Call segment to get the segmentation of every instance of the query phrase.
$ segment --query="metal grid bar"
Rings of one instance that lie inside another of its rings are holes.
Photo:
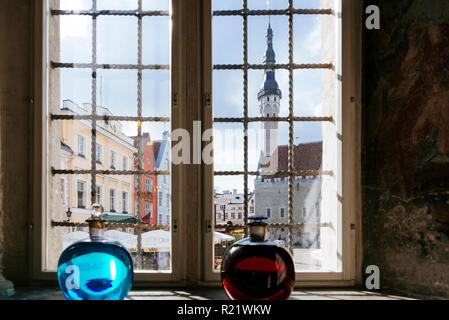
[[[139,9],[137,10],[98,10],[94,9],[90,10],[61,10],[53,9],[50,11],[52,16],[71,15],[82,15],[95,17],[100,16],[134,16],[138,17],[151,16],[169,16],[169,11],[163,10],[144,11]]]
[[[244,102],[243,106],[244,108],[243,112],[244,118],[243,117],[244,131],[244,196],[244,224],[246,225],[248,222],[248,162],[248,67],[248,26],[247,15],[243,15],[243,58],[244,62],[243,77],[243,98]],[[245,12],[248,10],[247,5],[247,0],[243,0],[243,9]],[[248,235],[248,231],[245,227],[244,232],[245,237],[249,236]]]
[[[108,120],[113,121],[131,121],[135,122],[139,121],[144,122],[169,122],[171,118],[165,117],[155,117],[121,116],[99,115],[98,114],[94,115],[82,115],[60,114],[51,114],[50,116],[51,120],[92,120],[99,121],[103,120],[108,121]]]
[[[96,122],[95,118],[96,114],[97,83],[96,78],[97,68],[96,70],[97,56],[97,21],[96,16],[92,16],[92,92],[92,109],[91,115],[92,119],[91,121],[92,125],[91,156],[91,170],[92,168],[91,177],[91,204],[94,204],[96,201],[96,138]],[[97,7],[97,0],[92,0],[92,11],[96,11]]]
[[[102,175],[168,175],[171,173],[168,171],[160,171],[138,170],[97,170],[88,169],[84,170],[62,170],[51,168],[52,175],[57,175],[66,174],[73,175],[90,174],[94,173]]]
[[[289,119],[290,117],[289,126],[289,137],[288,160],[288,169],[290,172],[294,170],[293,168],[294,160],[294,123],[292,119],[294,115],[294,95],[293,70],[291,67],[289,70]],[[289,208],[288,212],[289,224],[294,224],[294,177],[289,175],[288,194],[288,206]],[[293,53],[293,13],[289,12],[288,21],[289,30],[288,34],[289,46],[289,64],[292,65],[294,60]],[[293,249],[293,231],[291,227],[288,227],[289,241],[288,246],[292,257],[294,253]],[[293,0],[289,0],[289,9],[293,9]]]
[[[332,9],[298,9],[292,8],[294,7],[290,5],[288,9],[278,10],[249,10],[245,8],[237,10],[217,10],[213,11],[213,16],[253,16],[274,15],[287,15],[291,14],[306,15],[332,15],[333,13]]]
[[[305,170],[297,171],[292,170],[292,171],[267,172],[264,172],[263,175],[269,177],[267,178],[285,177],[289,176],[293,177],[298,176],[333,176],[333,172],[331,171],[309,170]],[[240,175],[261,176],[263,172],[256,171],[215,171],[213,175],[220,176],[236,176]]]
[[[230,117],[231,118],[214,118],[214,122],[219,123],[232,123],[253,122],[270,122],[274,121],[281,122],[288,122],[292,121],[297,122],[333,122],[333,118],[329,116],[323,117],[297,117],[293,116],[291,117],[249,117],[237,118],[239,117],[234,118]]]
[[[254,70],[275,69],[284,69],[288,70],[293,69],[333,69],[333,65],[329,63],[303,64],[296,64],[292,62],[288,64],[266,64],[268,65],[260,64],[218,64],[213,66],[213,70],[239,70],[250,69]]]
[[[67,63],[51,61],[50,64],[53,69],[58,68],[71,68],[86,69],[90,69],[94,67],[97,69],[101,69],[132,70],[137,69],[140,70],[169,70],[171,66],[164,64],[152,64],[148,65],[130,64],[109,64],[87,63]]]
[[[142,65],[142,0],[138,0],[138,13],[139,11],[138,20],[138,44],[137,42],[138,65]],[[138,152],[138,167],[137,165],[138,170],[143,170],[142,165],[143,160],[142,143],[142,122],[138,120],[138,133],[137,138],[138,144],[137,148]],[[138,81],[137,104],[137,111],[138,117],[142,117],[142,69],[138,69]],[[143,264],[142,245],[142,229],[137,227],[137,264],[138,268],[142,268]],[[137,199],[138,203],[138,209],[137,218],[138,224],[142,224],[142,213],[141,202],[142,196],[141,192],[142,180],[142,175],[137,175],[138,183]]]

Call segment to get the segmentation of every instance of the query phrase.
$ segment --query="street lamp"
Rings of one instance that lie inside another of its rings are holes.
[[[66,212],[66,216],[67,214],[68,221],[70,221],[72,213],[70,209],[70,208],[69,206]]]

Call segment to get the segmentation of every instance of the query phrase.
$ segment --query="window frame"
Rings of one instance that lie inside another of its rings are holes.
[[[76,209],[88,209],[88,196],[89,182],[87,179],[79,177],[77,177],[75,178],[76,186]],[[82,201],[84,202],[85,206],[84,208],[79,207],[79,197],[78,193],[79,193],[78,189],[78,185],[80,182],[84,184],[83,197]]]
[[[100,202],[99,202],[104,208],[104,184],[102,183],[96,183],[96,187],[98,188],[99,186],[100,190],[100,195],[99,193]],[[97,192],[97,196],[98,198],[98,194]],[[97,198],[96,200],[98,200]]]
[[[117,151],[115,149],[111,148],[109,148],[109,164],[108,166],[110,170],[118,170],[118,168],[117,159],[119,155]],[[113,153],[115,156],[114,158],[112,157]],[[112,159],[113,160],[114,159],[114,167]]]
[[[77,151],[76,152],[76,156],[86,160],[88,160],[87,149],[88,138],[84,134],[78,133],[77,132],[76,147]],[[80,146],[79,139],[80,137],[83,141],[83,151],[81,155],[79,152],[79,148]]]
[[[129,191],[122,189],[121,192],[122,198],[121,196],[121,213],[125,214],[130,214],[129,209]],[[125,201],[126,206],[124,206],[124,199]],[[125,195],[126,193],[126,197],[123,197]],[[126,210],[123,210],[124,209]]]
[[[341,171],[336,173],[342,178],[337,183],[337,193],[341,215],[338,227],[341,231],[342,272],[333,273],[321,272],[317,273],[307,272],[296,273],[295,286],[342,286],[340,287],[359,285],[363,284],[362,277],[361,184],[361,103],[362,99],[361,78],[363,11],[363,5],[360,1],[344,0],[334,0],[339,2],[341,12],[332,12],[337,21],[341,21],[341,25],[337,27],[340,37],[339,45],[341,73],[337,73],[340,87],[339,108],[340,126],[337,130],[341,153],[339,157],[339,167]],[[205,83],[203,86],[210,97],[212,96],[212,76],[213,68],[212,57],[212,10],[210,1],[206,1],[203,11],[203,17],[211,17],[203,21],[204,52],[203,57],[203,63]],[[213,238],[209,231],[203,244],[207,251],[203,261],[203,268],[204,284],[219,282],[219,274],[212,271],[213,254]],[[212,196],[205,194],[203,201],[204,224],[209,225],[213,224],[213,210],[207,209],[213,207],[214,200]],[[203,180],[206,190],[213,190],[213,165],[203,165],[204,176]],[[203,109],[204,129],[212,128],[212,102]]]
[[[341,188],[344,195],[340,200],[345,213],[341,225],[344,229],[343,238],[344,263],[342,275],[330,280],[326,275],[304,274],[296,281],[296,286],[351,286],[357,283],[362,285],[361,215],[361,52],[363,17],[362,3],[350,0],[342,0],[342,11],[338,18],[342,20],[342,98],[342,131],[342,169],[346,174],[342,175]],[[153,285],[170,287],[192,285],[220,286],[219,275],[210,273],[209,265],[213,260],[213,233],[210,227],[213,220],[213,166],[208,164],[193,166],[171,164],[171,180],[172,208],[170,217],[172,221],[172,271],[168,273],[135,272],[134,287],[145,287]],[[171,49],[171,82],[172,102],[171,129],[184,128],[193,135],[192,121],[202,119],[202,131],[212,127],[212,43],[211,39],[212,21],[210,0],[200,0],[188,4],[181,0],[172,0],[171,11],[172,30]],[[47,141],[47,83],[48,79],[47,62],[47,1],[32,1],[34,12],[30,17],[35,30],[30,40],[34,51],[32,83],[32,102],[34,135],[32,135],[31,166],[32,175],[31,188],[32,227],[29,239],[30,279],[36,284],[46,283],[57,284],[56,272],[45,270],[46,247],[49,222],[46,213],[47,178],[48,172],[46,165]],[[188,196],[181,191],[189,189]],[[210,143],[202,141],[202,147]]]
[[[56,270],[47,270],[46,263],[47,239],[49,231],[53,228],[47,214],[47,197],[48,191],[47,180],[51,170],[47,166],[48,117],[47,113],[48,97],[48,85],[49,73],[47,69],[49,64],[48,27],[48,19],[49,15],[48,0],[32,1],[32,13],[30,17],[30,22],[34,27],[30,42],[34,53],[32,61],[34,71],[31,77],[33,112],[32,119],[34,135],[32,135],[31,166],[32,173],[31,186],[30,208],[32,208],[32,226],[29,244],[30,249],[29,254],[30,263],[29,268],[29,278],[31,283],[39,284],[43,282],[57,286]],[[172,199],[172,208],[171,212],[172,226],[176,227],[172,233],[171,271],[161,271],[155,272],[144,270],[135,272],[133,287],[162,286],[185,286],[187,282],[185,265],[187,245],[185,239],[186,228],[179,224],[181,212],[185,198],[180,193],[179,186],[182,181],[180,173],[186,171],[182,166],[172,165],[171,170],[171,189],[178,189]],[[185,33],[181,25],[183,18],[191,19],[183,9],[186,5],[180,0],[171,0],[170,15],[171,29],[171,51],[170,55],[171,77],[171,94],[180,96],[176,104],[171,101],[171,128],[179,128],[185,126],[185,116],[182,111],[186,101],[180,97],[185,94],[181,83],[185,57],[181,48],[188,43],[181,43],[181,33]],[[86,148],[89,143],[86,139]]]

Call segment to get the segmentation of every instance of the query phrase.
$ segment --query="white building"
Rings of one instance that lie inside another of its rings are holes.
[[[278,223],[285,224],[289,223],[289,203],[288,199],[289,191],[289,176],[274,176],[273,172],[288,171],[288,145],[278,145],[278,122],[267,121],[262,123],[263,141],[258,170],[263,174],[255,179],[255,193],[254,198],[255,216],[268,216],[268,223]],[[293,230],[293,242],[295,247],[308,248],[319,248],[319,229],[317,225],[320,219],[321,178],[310,176],[303,176],[294,178],[293,191],[293,221],[304,225]],[[280,102],[282,98],[282,94],[275,77],[275,69],[265,69],[265,78],[258,95],[260,117],[278,117],[280,110]],[[322,141],[296,145],[293,151],[294,157],[293,170],[297,171],[306,170],[320,170],[322,160]],[[263,64],[275,64],[276,60],[273,48],[273,32],[270,25],[268,25],[267,34],[267,46]],[[270,227],[268,235],[271,239],[284,240],[287,244],[289,236],[288,228],[276,227]]]
[[[171,194],[170,175],[157,175],[157,190],[158,194],[157,205],[158,206],[157,213],[158,214],[157,221],[157,225],[170,225],[171,215]],[[163,139],[154,141],[153,145],[153,149],[155,160],[155,171],[170,171],[170,147],[169,134],[166,130],[163,134]]]

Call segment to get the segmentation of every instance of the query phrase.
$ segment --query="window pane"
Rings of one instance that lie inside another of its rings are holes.
[[[214,176],[214,220],[216,228],[214,230],[214,270],[219,272],[224,252],[234,242],[243,238],[244,230],[242,227],[235,228],[234,225],[241,225],[244,223],[243,219],[244,205],[243,182],[243,175],[237,176]]]
[[[249,196],[248,215],[266,215],[269,219],[268,238],[281,241],[293,252],[297,272],[312,271],[341,271],[341,264],[334,258],[337,254],[336,244],[342,239],[338,229],[331,229],[328,225],[338,225],[339,206],[337,197],[336,178],[340,154],[334,124],[329,122],[317,122],[295,121],[292,130],[289,121],[248,122],[248,190]],[[248,117],[288,118],[290,114],[290,88],[293,87],[292,108],[293,116],[311,117],[336,116],[337,101],[336,86],[328,80],[336,78],[335,71],[324,69],[296,69],[293,73],[293,83],[289,83],[289,69],[256,69],[250,64],[289,64],[288,15],[258,16],[248,16]],[[330,63],[322,60],[322,17],[318,15],[303,15],[295,14],[293,26],[293,64]],[[233,71],[236,75],[240,70],[230,71],[214,70],[214,116],[235,117],[244,109],[243,101],[238,94],[244,79],[229,81]],[[220,144],[222,132],[239,127],[241,123],[214,123],[218,140],[214,141],[215,171],[243,171],[243,138],[239,144],[226,143]],[[240,63],[235,61],[235,55],[242,52],[239,44],[225,39],[222,31],[228,27],[223,16],[213,18],[213,65]],[[224,187],[232,191],[231,185],[236,185],[236,176],[215,176],[214,184],[215,192],[214,217],[217,222],[240,217],[231,204],[223,202]],[[295,1],[295,7],[301,9],[320,8],[320,1]],[[267,2],[248,0],[249,9],[262,10],[267,8]],[[288,1],[271,2],[270,9],[287,9]],[[290,188],[293,192],[293,209],[289,209],[289,198]],[[290,150],[294,157],[291,170],[289,163]],[[272,172],[287,172],[287,174],[272,176]],[[291,220],[295,223],[297,227],[285,226]],[[331,51],[334,42],[324,44]],[[220,163],[221,156],[229,162]],[[231,9],[220,3],[223,9]],[[234,37],[239,37],[236,32],[232,32]],[[289,149],[293,139],[293,150]],[[226,43],[227,47],[222,46],[218,43]],[[332,170],[333,176],[326,174]],[[236,158],[231,154],[240,154]],[[258,177],[253,172],[261,173]]]
[[[97,46],[98,62],[108,64],[137,64],[137,20],[135,17],[123,16],[100,16],[97,18],[98,36],[98,44]]]
[[[106,232],[110,239],[121,241],[131,252],[135,265],[135,270],[171,270],[171,186],[170,175],[141,174],[141,185],[137,173],[120,171],[136,171],[139,164],[144,171],[170,171],[170,145],[169,140],[170,122],[142,122],[137,120],[139,101],[142,108],[142,116],[164,117],[171,118],[171,71],[165,66],[151,70],[138,68],[138,16],[110,16],[107,10],[137,10],[138,0],[121,1],[97,0],[97,9],[106,11],[98,15],[96,32],[92,30],[93,24],[92,16],[74,13],[61,15],[50,15],[48,41],[50,66],[48,88],[48,162],[47,227],[45,269],[54,271],[61,251],[74,241],[87,236],[87,228],[68,227],[64,228],[51,226],[51,221],[65,221],[84,223],[90,215],[90,208],[93,201],[102,204],[110,219],[126,219],[132,222],[142,221],[143,228],[126,225]],[[170,17],[145,16],[143,20],[142,45],[142,64],[170,64]],[[51,9],[76,10],[92,10],[92,1],[50,1]],[[144,1],[144,10],[169,10],[169,1]],[[90,66],[76,63],[92,63],[93,54],[92,39],[96,33],[96,62],[101,65],[94,69]],[[93,112],[93,102],[97,114],[106,118],[95,122],[97,130],[93,131],[92,120],[88,118]],[[50,114],[72,116],[72,120],[53,119]],[[137,144],[138,124],[142,129],[142,145]],[[158,205],[157,193],[162,191],[165,199]],[[142,150],[142,164],[138,162],[138,148]],[[142,82],[139,90],[139,70],[142,70]],[[117,174],[105,174],[110,170],[115,170]],[[136,251],[140,245],[142,254]],[[68,63],[62,67],[59,62]],[[146,177],[150,180],[145,184]]]

